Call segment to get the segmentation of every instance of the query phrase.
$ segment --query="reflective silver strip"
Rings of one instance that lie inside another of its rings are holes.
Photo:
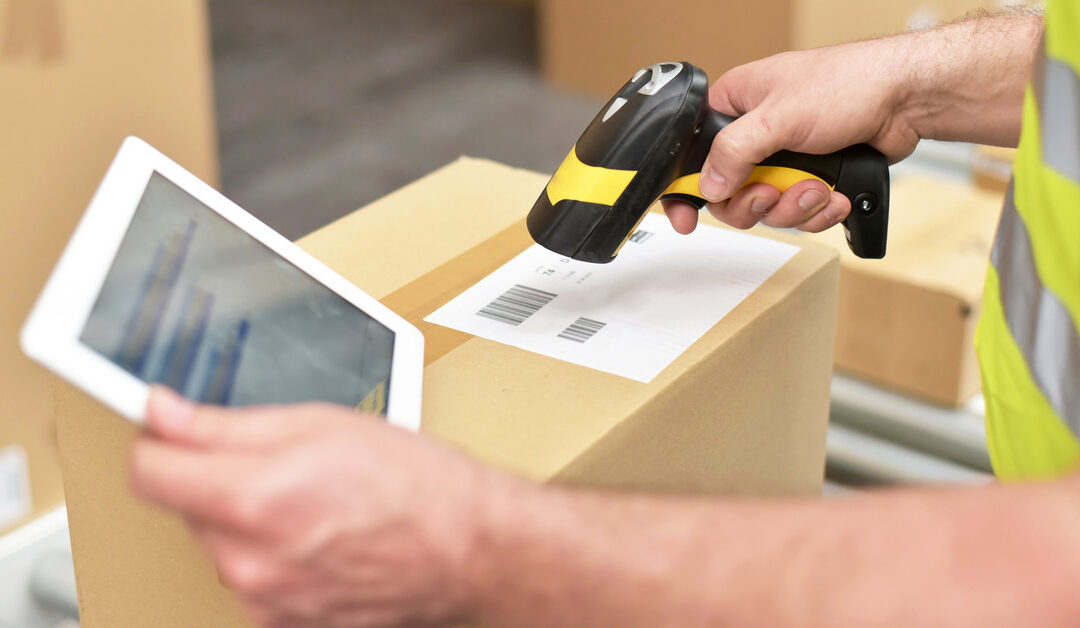
[[[1058,297],[1043,286],[1037,271],[1028,232],[1014,205],[1013,189],[1010,185],[990,260],[997,271],[1000,282],[1000,296],[1008,329],[1023,355],[1034,380],[1058,415],[1080,438],[1080,337],[1068,311]]]
[[[1039,100],[1042,152],[1042,159],[1046,165],[1080,185],[1080,76],[1067,64],[1046,55],[1041,48],[1033,69],[1033,86]]]

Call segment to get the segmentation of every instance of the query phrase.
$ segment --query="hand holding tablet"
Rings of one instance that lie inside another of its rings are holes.
[[[141,140],[126,139],[22,330],[24,352],[131,420],[142,420],[150,384],[161,383],[197,402],[233,406],[325,401],[387,415],[389,422],[414,430],[419,428],[423,338],[416,328]]]

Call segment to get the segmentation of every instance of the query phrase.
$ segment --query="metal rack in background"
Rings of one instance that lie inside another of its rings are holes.
[[[0,538],[0,628],[78,628],[78,611],[74,574],[65,508],[59,507]]]
[[[832,485],[855,487],[908,484],[984,484],[992,481],[992,472],[985,444],[983,397],[977,396],[964,407],[953,410],[927,404],[849,377],[838,375],[833,378],[832,389],[831,418],[827,438],[826,475]]]
[[[980,394],[960,409],[949,409],[922,402],[844,375],[835,375],[832,384],[831,420],[827,438],[827,494],[875,486],[910,484],[982,484],[992,481],[992,472],[985,442],[984,407]],[[889,168],[893,179],[909,175],[923,175],[970,183],[974,144],[923,141],[909,158]]]

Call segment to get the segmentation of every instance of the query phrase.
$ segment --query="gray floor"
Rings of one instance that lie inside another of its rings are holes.
[[[585,97],[545,87],[536,69],[536,16],[526,8],[482,0],[210,0],[224,193],[292,239],[302,235],[464,154],[495,159],[513,165],[551,173],[602,103]]]

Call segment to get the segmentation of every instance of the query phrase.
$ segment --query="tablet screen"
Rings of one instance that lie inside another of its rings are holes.
[[[319,400],[385,414],[395,333],[217,214],[159,173],[152,174],[79,340],[145,382],[164,384],[191,399],[206,403],[234,406],[301,402]]]

